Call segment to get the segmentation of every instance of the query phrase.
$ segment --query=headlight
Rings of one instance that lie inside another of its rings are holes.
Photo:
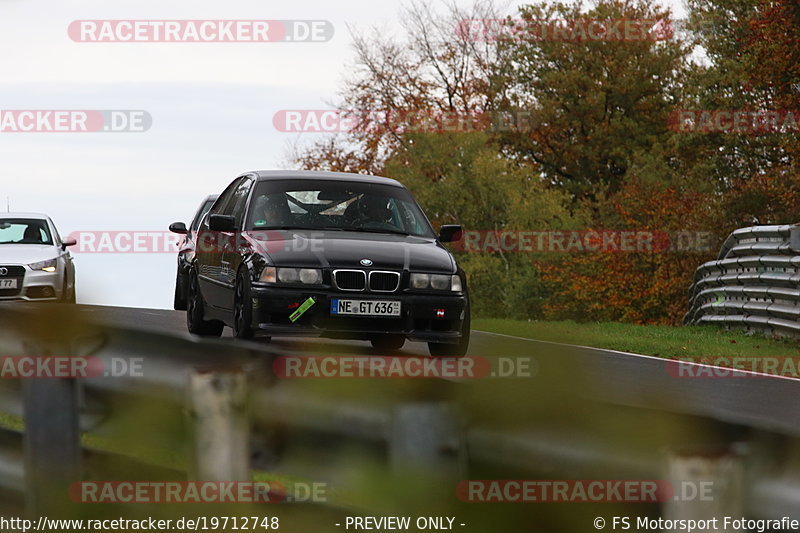
[[[296,283],[299,278],[299,274],[297,269],[291,268],[280,268],[278,271],[278,281],[285,283]]]
[[[270,266],[264,268],[260,276],[259,281],[267,283],[274,283],[277,281],[276,268]]]
[[[425,289],[429,287],[430,283],[430,274],[424,274],[412,273],[410,277],[410,284],[412,288],[417,289]]]
[[[318,269],[313,269],[281,268],[277,268],[277,280],[283,283],[297,283],[318,285],[322,283],[322,272]]]
[[[322,278],[321,271],[317,269],[301,269],[299,273],[299,278],[302,283],[307,284],[319,284],[322,282]]]
[[[462,291],[462,286],[460,277],[456,275],[428,274],[418,273],[412,273],[410,276],[410,287],[413,289],[425,290],[426,289],[441,291],[449,291],[458,292]]]
[[[431,275],[430,280],[431,288],[435,290],[449,290],[450,286],[451,276],[449,275]]]
[[[57,265],[57,258],[48,260],[35,263],[27,265],[33,270],[41,270],[47,272],[55,272]]]

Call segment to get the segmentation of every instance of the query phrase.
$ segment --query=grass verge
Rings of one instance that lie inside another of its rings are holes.
[[[780,357],[800,357],[800,345],[796,340],[768,338],[759,334],[748,335],[742,332],[729,331],[711,326],[656,326],[615,323],[578,323],[571,321],[529,321],[502,319],[474,319],[472,325],[473,329],[539,340],[617,350],[667,358],[691,358]]]

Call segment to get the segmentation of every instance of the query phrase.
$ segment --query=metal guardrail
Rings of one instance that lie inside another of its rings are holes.
[[[450,403],[432,400],[366,401],[277,382],[271,374],[273,355],[268,346],[154,333],[99,323],[96,318],[80,317],[80,312],[54,313],[50,318],[61,325],[62,334],[50,335],[40,313],[22,308],[0,308],[0,353],[12,355],[60,353],[101,358],[106,364],[119,357],[141,357],[147,360],[146,372],[140,377],[95,377],[75,384],[81,392],[75,405],[81,430],[100,437],[113,432],[117,406],[154,402],[162,412],[184,413],[193,408],[189,396],[190,382],[197,372],[220,374],[244,371],[249,377],[251,411],[248,418],[256,431],[281,425],[295,431],[323,434],[340,442],[364,442],[383,447],[396,472],[425,464],[428,469],[478,466],[516,472],[517,479],[535,472],[568,478],[594,473],[601,479],[663,478],[664,449],[629,442],[627,434],[613,440],[586,427],[574,427],[568,417],[549,428],[534,422],[535,416],[523,416],[516,426],[487,424],[487,419],[453,424],[460,411],[469,409],[477,388],[489,387],[489,397],[501,407],[526,401],[530,406],[563,405],[567,416],[580,416],[582,410],[593,408],[592,417],[619,416],[635,436],[643,421],[653,427],[657,419],[669,420],[666,427],[675,432],[702,426],[703,431],[687,430],[692,442],[681,442],[681,433],[675,435],[677,443],[690,447],[710,444],[702,439],[718,425],[732,435],[716,443],[717,449],[738,443],[738,434],[765,435],[772,445],[756,450],[743,513],[768,519],[778,514],[800,518],[800,471],[791,460],[781,464],[781,450],[800,449],[800,425],[792,406],[800,391],[800,380],[766,376],[755,379],[677,379],[667,360],[589,348],[525,340],[524,352],[538,359],[537,379],[511,387],[494,379],[479,383],[444,383],[454,391]],[[62,404],[45,416],[30,413],[31,397],[16,380],[0,380],[0,411],[25,416],[26,431],[40,432],[39,445],[28,443],[20,451],[18,437],[4,438],[0,431],[0,488],[25,491],[30,503],[32,485],[50,482],[33,476],[23,464],[37,464],[30,459],[60,442],[43,442],[42,435],[68,420],[71,412]],[[158,419],[140,436],[158,438]],[[171,465],[191,474],[192,466]],[[730,250],[747,244],[736,240]],[[84,449],[84,453],[110,453]]]
[[[692,284],[689,289],[689,309],[684,318],[684,324],[716,324],[747,329],[771,334],[795,336],[800,335],[800,225],[773,225],[748,227],[735,230],[724,242],[717,259],[703,264],[696,270]]]

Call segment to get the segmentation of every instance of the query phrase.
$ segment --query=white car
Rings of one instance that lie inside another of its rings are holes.
[[[62,240],[50,218],[44,214],[24,213],[0,213],[0,300],[51,301],[75,302],[75,270],[71,254],[67,251],[67,247],[77,244],[74,239]]]

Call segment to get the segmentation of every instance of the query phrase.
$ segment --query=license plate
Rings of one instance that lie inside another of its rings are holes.
[[[18,288],[18,280],[16,279],[0,279],[0,289],[14,289]]]
[[[373,316],[382,316],[399,317],[401,313],[401,301],[365,300],[334,299],[331,302],[331,315],[338,315]]]

